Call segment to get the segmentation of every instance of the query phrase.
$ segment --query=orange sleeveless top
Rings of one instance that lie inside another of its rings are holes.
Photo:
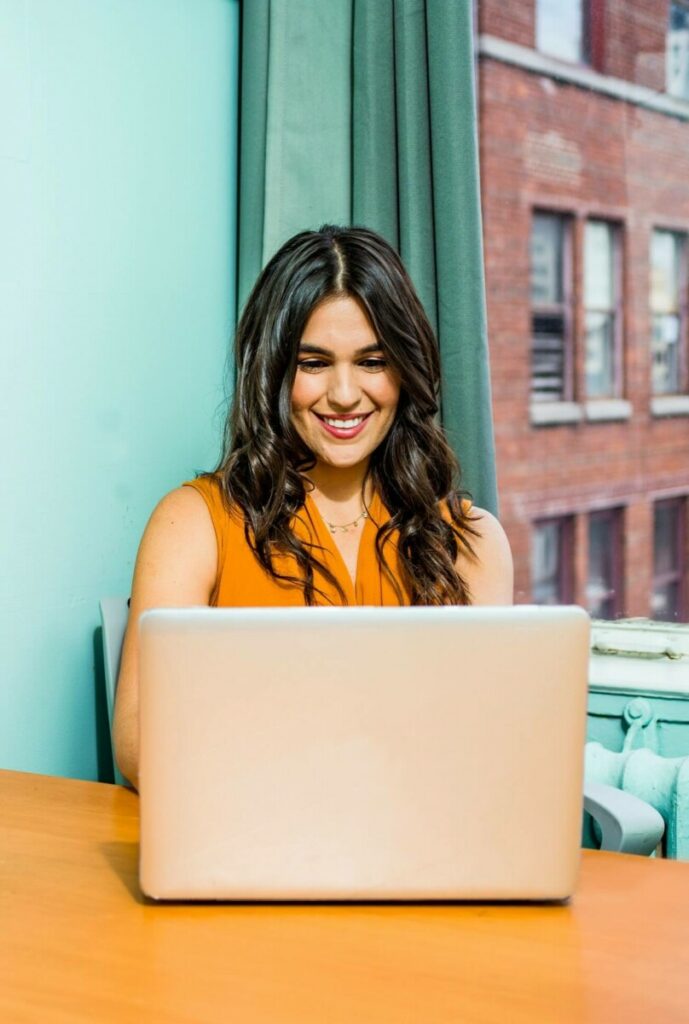
[[[218,555],[217,577],[210,601],[212,607],[258,607],[303,606],[305,602],[301,587],[273,579],[255,557],[244,535],[244,518],[241,510],[230,513],[223,502],[219,484],[216,479],[207,477],[185,482],[183,486],[191,486],[205,499],[216,535]],[[291,522],[292,529],[302,542],[314,548],[314,555],[323,562],[340,584],[349,604],[378,606],[410,604],[410,597],[402,582],[397,547],[397,531],[393,532],[383,549],[388,567],[398,582],[404,599],[400,601],[391,582],[381,568],[375,548],[377,529],[391,517],[376,493],[373,498],[361,535],[354,585],[338,548],[313,499],[307,494],[305,504]],[[313,598],[317,604],[343,605],[343,601],[335,588],[315,569],[314,584],[325,596],[316,593]],[[277,572],[300,577],[300,572],[293,555],[282,554],[273,558]],[[449,514],[443,502],[442,515],[449,520]]]

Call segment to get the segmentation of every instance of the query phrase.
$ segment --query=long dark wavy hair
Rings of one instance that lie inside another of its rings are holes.
[[[404,596],[384,557],[384,544],[393,531],[399,531],[398,550],[404,588],[412,605],[469,604],[470,590],[454,566],[460,549],[475,557],[469,538],[477,532],[462,506],[458,464],[437,421],[440,367],[437,340],[398,253],[380,236],[367,228],[325,225],[318,231],[303,231],[286,242],[263,269],[248,299],[237,328],[235,351],[237,372],[234,400],[227,420],[222,457],[215,470],[228,511],[242,509],[246,538],[259,562],[276,581],[303,588],[305,604],[315,604],[316,593],[327,600],[314,581],[315,569],[348,601],[340,585],[320,559],[316,547],[303,544],[289,525],[305,501],[308,472],[317,462],[291,422],[291,395],[296,372],[299,342],[310,314],[321,301],[337,296],[353,297],[365,311],[387,360],[400,379],[400,397],[391,430],[371,455],[365,483],[370,481],[392,517],[378,528],[376,547],[382,570],[391,582],[401,602]],[[278,573],[273,562],[276,554],[293,554],[300,576]],[[453,524],[443,519],[437,503],[445,498]]]

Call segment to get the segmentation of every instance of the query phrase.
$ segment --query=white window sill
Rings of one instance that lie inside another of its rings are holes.
[[[585,66],[572,64],[539,52],[531,48],[516,44],[488,34],[481,34],[478,40],[478,50],[481,57],[488,57],[523,69],[533,73],[550,76],[557,80],[572,84],[630,103],[676,117],[684,121],[689,120],[689,103],[687,99],[660,92],[613,76],[604,75]]]
[[[586,420],[593,422],[620,421],[629,420],[632,415],[632,406],[629,401],[622,399],[598,399],[585,402],[584,407]]]
[[[594,620],[592,624],[589,672],[590,687],[593,691],[614,693],[620,691],[627,693],[689,696],[689,626],[685,624],[664,623],[643,619],[631,619],[612,622]]]
[[[659,395],[651,397],[651,412],[654,417],[683,416],[689,416],[689,395]]]
[[[533,426],[566,424],[579,423],[583,418],[583,409],[579,403],[563,401],[555,401],[553,402],[531,402],[530,407],[530,421]]]

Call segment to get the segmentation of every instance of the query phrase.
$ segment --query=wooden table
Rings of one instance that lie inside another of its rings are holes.
[[[570,906],[494,905],[157,905],[143,900],[137,882],[138,797],[116,786],[0,771],[0,1020],[7,1023],[158,1022],[162,1024],[247,1021],[352,1024],[361,1022],[499,1024],[580,1022],[666,1024],[689,1021],[689,864],[584,851],[579,889]]]

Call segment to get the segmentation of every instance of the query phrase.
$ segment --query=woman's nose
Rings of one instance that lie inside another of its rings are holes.
[[[328,394],[328,399],[331,405],[340,409],[347,409],[353,407],[359,402],[360,391],[353,368],[341,367],[334,369],[329,383]]]

